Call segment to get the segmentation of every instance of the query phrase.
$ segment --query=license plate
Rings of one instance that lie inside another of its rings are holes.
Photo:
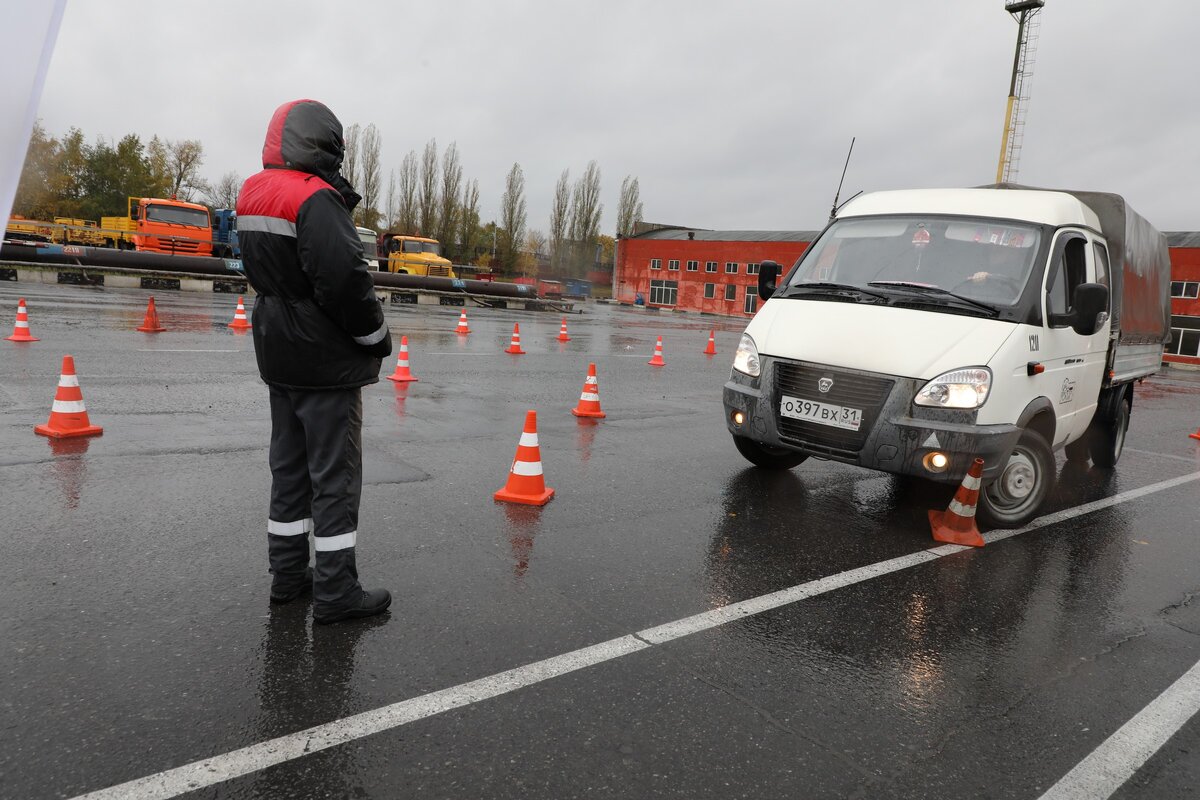
[[[862,410],[833,404],[787,396],[781,398],[780,412],[782,416],[834,427],[856,431],[860,429],[862,418]]]

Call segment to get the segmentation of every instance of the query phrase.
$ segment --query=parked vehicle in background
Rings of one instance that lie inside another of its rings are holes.
[[[396,234],[390,232],[384,234],[381,241],[381,252],[386,255],[387,272],[438,277],[457,277],[450,261],[441,255],[441,245],[436,239],[425,237]]]
[[[375,270],[382,271],[384,262],[379,257],[379,252],[378,235],[376,231],[362,227],[356,227],[357,232],[364,249],[364,254],[370,265],[370,269]]]
[[[30,220],[15,214],[7,223],[3,238],[8,241],[36,243],[93,246],[104,246],[104,238],[96,221],[64,217],[54,217],[52,222]]]
[[[123,217],[102,217],[100,227],[104,235],[104,246],[164,253],[208,256],[212,254],[212,234],[209,212],[206,206],[173,199],[128,197],[128,214]]]
[[[241,257],[236,226],[236,211],[229,209],[215,209],[211,212],[212,254],[217,257],[237,259]]]
[[[766,260],[760,266],[759,293],[765,303],[743,333],[724,393],[727,426],[739,451],[756,466],[771,469],[791,468],[812,455],[897,474],[958,484],[976,456],[986,462],[978,512],[983,522],[998,527],[1022,526],[1038,513],[1056,481],[1055,450],[1064,448],[1068,459],[1110,469],[1121,456],[1133,403],[1135,382],[1158,371],[1169,334],[1169,260],[1165,237],[1115,194],[998,187],[993,188],[881,192],[861,196],[844,207],[778,284],[779,265]]]

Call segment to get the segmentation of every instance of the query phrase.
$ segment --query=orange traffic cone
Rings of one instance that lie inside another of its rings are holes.
[[[707,345],[703,353],[706,355],[714,355],[716,354],[714,333],[715,335],[715,329],[711,329]]]
[[[62,365],[61,374],[48,423],[35,426],[35,433],[49,437],[58,438],[98,435],[102,433],[102,427],[91,425],[85,407],[72,356],[64,355]]]
[[[157,313],[154,299],[152,295],[149,299],[143,323],[136,330],[143,332],[162,332],[166,330],[160,323]]]
[[[397,364],[394,373],[386,377],[390,380],[398,383],[405,382],[416,382],[420,380],[411,374],[408,359],[408,347],[407,336],[402,336],[400,347],[397,358]]]
[[[656,366],[665,366],[665,361],[663,357],[662,337],[658,336],[653,357],[648,363],[649,365]]]
[[[462,335],[466,335],[470,333],[465,308],[460,314],[455,333]]]
[[[596,368],[594,363],[589,363],[589,368],[578,406],[572,409],[571,413],[578,417],[603,418],[607,415],[601,409],[598,394],[598,383],[596,375]]]
[[[19,298],[15,324],[13,333],[5,340],[17,342],[31,342],[40,340],[30,335],[26,303],[24,298]]]
[[[519,328],[519,324],[514,324],[514,329],[509,347],[504,350],[505,353],[514,354],[525,354],[525,351],[521,348]]]
[[[545,487],[536,427],[536,411],[528,410],[523,431],[509,474],[506,486],[494,493],[494,500],[540,506],[544,505],[554,496],[554,489]]]
[[[979,547],[985,546],[985,542],[978,529],[975,520],[976,506],[982,481],[983,459],[975,458],[946,512],[932,510],[928,512],[934,540],[942,542]]]
[[[562,316],[560,330],[556,341],[563,342],[571,341],[567,331],[566,318]]]
[[[1196,432],[1189,434],[1189,437],[1195,439],[1200,440],[1200,430],[1199,428]]]
[[[236,330],[248,330],[252,327],[247,318],[243,300],[243,296],[239,296],[238,301],[233,320],[227,327]]]

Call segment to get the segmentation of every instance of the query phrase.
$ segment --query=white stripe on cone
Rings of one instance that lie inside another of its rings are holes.
[[[83,401],[79,400],[53,400],[52,412],[69,414],[76,413],[84,413],[86,409]]]
[[[538,436],[536,432],[531,433],[527,432],[523,432],[520,439],[519,444],[520,446],[531,447],[538,447]]]
[[[948,511],[961,517],[974,517],[976,512],[976,505],[965,506],[956,500],[951,500],[948,507]]]
[[[514,461],[511,470],[512,474],[529,477],[532,476],[538,476],[543,474],[543,470],[541,462],[534,462]]]
[[[58,384],[59,387],[78,387],[80,386],[78,378],[76,374],[66,375],[68,374],[61,374],[59,383]]]

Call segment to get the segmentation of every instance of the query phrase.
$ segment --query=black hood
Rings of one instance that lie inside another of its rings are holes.
[[[337,117],[323,104],[314,100],[302,99],[283,104],[275,111],[268,128],[262,155],[264,168],[285,168],[317,175],[337,189],[351,210],[362,199],[339,171],[344,155],[343,127]]]

